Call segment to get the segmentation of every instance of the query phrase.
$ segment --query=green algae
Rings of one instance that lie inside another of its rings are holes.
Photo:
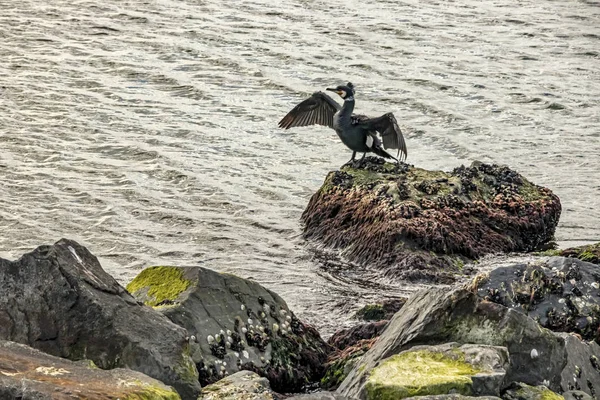
[[[366,384],[367,400],[388,400],[399,399],[416,396],[446,394],[451,391],[465,395],[470,395],[472,386],[472,376],[481,371],[463,360],[465,356],[453,358],[445,354],[423,350],[418,351],[408,351],[388,358],[371,371]]]
[[[356,319],[361,319],[367,321],[377,321],[381,320],[385,318],[385,311],[381,304],[370,304],[372,305],[367,305],[357,311],[355,315]]]
[[[132,294],[147,288],[147,300],[143,302],[149,306],[156,306],[163,305],[167,302],[176,300],[179,295],[190,287],[192,281],[188,280],[183,277],[184,272],[181,268],[166,266],[148,267],[140,273],[137,277],[127,285],[126,289]]]
[[[177,392],[171,388],[164,388],[159,386],[153,385],[143,385],[140,389],[128,394],[124,397],[124,400],[181,400],[181,398]]]
[[[525,384],[519,383],[520,387],[514,392],[517,398],[531,399],[538,400],[564,400],[564,397],[552,391],[544,386],[530,386]]]

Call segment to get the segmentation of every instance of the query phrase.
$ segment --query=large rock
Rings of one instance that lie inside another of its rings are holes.
[[[184,399],[195,399],[200,390],[197,370],[190,356],[185,329],[173,324],[168,318],[148,307],[139,304],[110,276],[102,269],[97,259],[85,248],[73,241],[63,239],[52,246],[42,246],[14,261],[0,260],[0,338],[29,345],[50,354],[75,360],[86,359],[92,360],[98,367],[105,369],[123,367],[139,371],[174,387]]]
[[[342,255],[350,261],[379,268],[389,277],[447,282],[452,280],[454,275],[462,272],[464,261],[475,259],[490,253],[532,251],[552,239],[561,211],[560,200],[550,190],[533,184],[508,167],[475,163],[468,167],[460,167],[451,172],[429,171],[404,164],[383,163],[382,159],[368,158],[364,166],[358,169],[347,167],[329,174],[320,190],[313,195],[303,214],[304,236],[334,249],[342,249]]]
[[[240,371],[207,386],[202,389],[201,400],[275,400],[280,397],[271,390],[268,380],[251,371]]]
[[[475,292],[462,288],[451,290],[444,288],[430,288],[416,293],[394,317],[384,332],[342,383],[338,390],[341,394],[366,399],[368,395],[366,384],[372,371],[389,358],[416,345],[426,344],[431,345],[449,342],[472,343],[507,347],[511,365],[507,371],[505,382],[521,382],[534,386],[544,384],[556,392],[577,389],[589,394],[600,393],[600,374],[598,370],[598,347],[595,343],[587,344],[572,335],[551,332],[523,313],[501,305],[481,299]],[[581,383],[573,388],[575,379]]]
[[[548,389],[547,387],[542,385],[538,386],[531,386],[518,382],[513,383],[507,388],[502,396],[503,400],[564,400],[563,396],[557,394]]]
[[[587,340],[600,340],[600,271],[597,265],[571,258],[553,257],[549,259],[542,258],[533,262],[516,264],[497,268],[474,279],[473,285],[480,297],[527,314],[543,326],[554,331],[577,333]]]
[[[488,395],[499,396],[508,366],[508,354],[506,348],[481,345],[464,345],[459,347],[456,343],[433,346],[417,346],[384,359],[370,371],[365,383],[366,395],[367,399],[401,399],[409,397],[429,395],[437,395],[453,393],[482,396]]]
[[[42,400],[76,398],[83,399],[106,400],[119,398],[126,399],[178,400],[180,397],[175,390],[168,386],[139,372],[120,368],[109,370],[98,369],[91,361],[82,361],[76,362],[52,356],[22,344],[0,340],[0,399]]]
[[[139,274],[126,288],[140,300],[153,306],[177,324],[187,329],[192,337],[192,356],[200,373],[200,380],[203,385],[211,383],[241,370],[251,370],[269,379],[274,390],[284,392],[299,391],[307,384],[318,381],[323,375],[329,347],[321,338],[315,329],[299,321],[279,296],[255,282],[227,274],[222,274],[200,267],[181,268],[177,267],[151,267]]]

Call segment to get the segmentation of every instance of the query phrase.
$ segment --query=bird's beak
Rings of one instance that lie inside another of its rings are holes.
[[[326,88],[327,91],[330,91],[337,92],[337,89],[335,88]]]

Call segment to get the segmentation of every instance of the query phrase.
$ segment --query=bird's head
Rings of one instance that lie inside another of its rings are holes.
[[[338,86],[335,88],[328,88],[325,90],[336,92],[341,98],[346,99],[354,96],[355,90],[353,84],[350,82],[348,82],[347,85],[342,85]]]

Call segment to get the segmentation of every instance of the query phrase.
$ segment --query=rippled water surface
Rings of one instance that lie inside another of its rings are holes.
[[[119,281],[125,284],[145,266],[156,264],[201,265],[255,279],[281,294],[300,315],[328,331],[333,322],[346,319],[348,310],[376,296],[402,294],[396,286],[370,285],[347,274],[321,269],[310,257],[300,237],[299,218],[312,193],[319,187],[327,172],[342,165],[351,155],[333,132],[320,126],[281,132],[276,123],[295,104],[314,91],[351,80],[357,86],[357,111],[375,115],[393,110],[407,138],[410,163],[426,168],[447,169],[476,160],[509,164],[536,183],[552,188],[560,197],[564,208],[556,239],[564,246],[600,239],[600,2],[560,0],[369,1],[181,0],[124,1],[120,0],[0,0],[0,257],[15,258],[37,246],[68,237],[84,243]]]

